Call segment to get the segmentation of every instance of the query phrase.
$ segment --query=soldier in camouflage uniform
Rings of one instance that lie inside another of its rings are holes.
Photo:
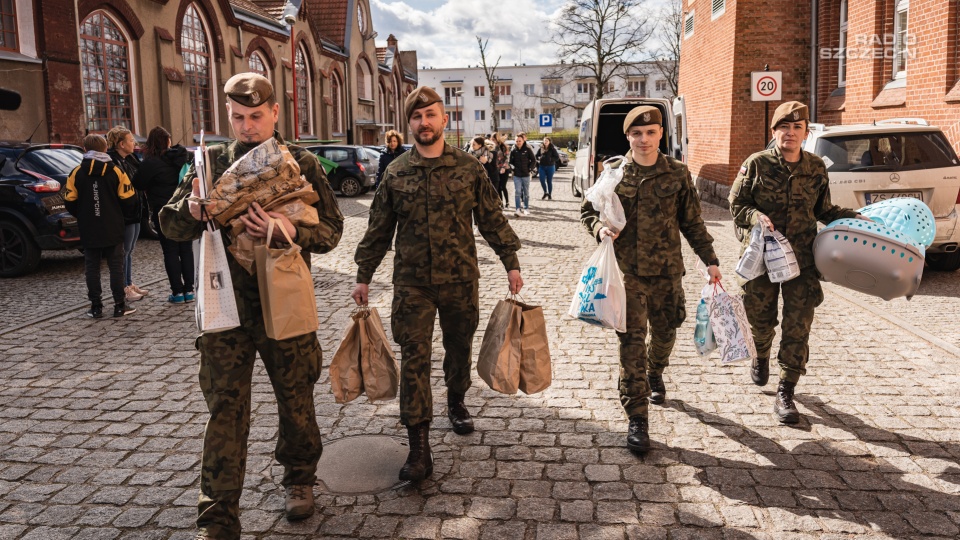
[[[782,338],[778,354],[780,379],[773,411],[781,423],[792,424],[798,423],[800,417],[793,400],[795,386],[805,369],[809,354],[808,342],[815,309],[824,298],[813,256],[813,245],[817,232],[817,220],[828,223],[836,219],[858,217],[858,213],[832,204],[825,163],[817,156],[802,150],[801,145],[809,131],[809,116],[807,107],[798,101],[782,103],[776,110],[770,126],[777,144],[775,148],[752,154],[743,164],[729,194],[730,209],[736,226],[746,230],[741,256],[749,241],[749,230],[759,222],[771,230],[779,230],[789,241],[801,270],[800,276],[784,283],[771,283],[766,274],[744,284],[744,303],[751,326],[758,356],[751,365],[751,377],[755,384],[763,387],[769,379],[769,358],[777,322],[778,294],[783,296]]]
[[[278,402],[279,436],[274,456],[284,468],[282,483],[286,490],[286,515],[289,520],[305,519],[315,512],[312,487],[322,446],[313,400],[314,386],[321,372],[322,352],[315,332],[284,340],[273,340],[266,336],[256,275],[249,275],[229,253],[227,257],[241,324],[237,329],[199,335],[196,345],[200,353],[200,385],[210,413],[204,436],[198,518],[199,538],[234,539],[240,537],[239,502],[244,481],[251,401],[251,381],[256,353],[260,353]],[[231,124],[238,140],[210,147],[214,179],[218,179],[233,162],[272,136],[284,144],[275,128],[279,110],[270,82],[262,76],[246,73],[234,76],[224,85]],[[320,199],[315,205],[321,222],[313,227],[294,226],[283,214],[263,211],[255,202],[242,218],[248,233],[264,240],[269,216],[279,220],[302,250],[309,265],[310,253],[327,253],[340,242],[344,219],[316,156],[292,144],[287,146]],[[176,193],[159,214],[164,235],[177,242],[197,239],[204,228],[197,203],[187,198],[200,193],[192,165]],[[229,237],[223,233],[224,244],[229,244]]]
[[[406,425],[410,442],[409,456],[399,475],[401,480],[421,480],[433,474],[429,443],[429,427],[433,416],[430,380],[432,337],[438,310],[444,349],[443,369],[447,388],[448,416],[456,434],[470,434],[475,428],[463,401],[470,384],[471,345],[479,320],[479,272],[473,222],[507,269],[510,292],[518,293],[523,285],[517,253],[521,244],[502,212],[499,198],[482,165],[474,157],[443,142],[443,132],[447,119],[440,97],[431,88],[419,87],[406,99],[404,108],[416,146],[393,161],[386,170],[371,207],[368,228],[356,251],[357,285],[352,296],[359,305],[368,303],[369,285],[396,234],[391,322],[394,339],[401,346],[400,399],[401,424]]]
[[[658,153],[663,132],[661,113],[657,107],[639,105],[627,114],[623,127],[632,148],[627,152],[623,178],[614,190],[623,206],[627,220],[623,231],[612,230],[600,221],[598,212],[589,201],[584,201],[581,211],[581,220],[591,234],[599,241],[605,236],[612,236],[619,267],[624,273],[627,302],[626,333],[618,333],[620,344],[620,371],[619,384],[620,400],[630,420],[626,445],[631,451],[642,454],[649,449],[647,402],[664,403],[666,391],[662,377],[676,340],[676,331],[685,319],[685,300],[681,280],[685,271],[681,251],[681,233],[701,259],[707,264],[711,283],[720,280],[719,262],[712,246],[713,241],[702,220],[699,199],[687,168],[683,163]],[[651,335],[649,353],[645,344],[648,322]],[[619,167],[620,162],[608,166]]]

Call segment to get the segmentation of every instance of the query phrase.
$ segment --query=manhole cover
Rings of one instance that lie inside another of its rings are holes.
[[[550,257],[528,256],[522,256],[522,255],[518,257],[521,265],[544,265],[552,263],[553,261]]]
[[[347,437],[325,444],[318,465],[317,475],[322,487],[333,494],[366,494],[379,493],[390,489],[401,483],[398,478],[398,474],[408,455],[408,447],[405,441],[392,437],[379,435],[360,435]]]

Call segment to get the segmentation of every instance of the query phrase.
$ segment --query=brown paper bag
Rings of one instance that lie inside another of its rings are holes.
[[[495,391],[506,394],[515,394],[518,390],[520,374],[521,338],[521,308],[512,300],[507,299],[499,301],[491,316],[484,334],[477,363],[477,371],[480,377]]]
[[[518,302],[521,309],[521,354],[519,374],[519,389],[528,395],[542,391],[549,387],[552,381],[551,360],[543,311],[541,307]]]
[[[292,241],[285,228],[279,226],[290,245],[282,249],[273,249],[265,244],[255,245],[255,253],[259,290],[266,333],[269,338],[279,340],[291,338],[316,331],[319,325],[312,276],[300,252],[301,248]],[[271,238],[277,220],[271,219],[268,226],[267,238]]]
[[[362,375],[363,387],[369,401],[390,400],[397,396],[399,381],[398,366],[382,323],[376,308],[361,308],[355,317],[359,331],[360,370]]]
[[[351,317],[351,323],[333,357],[330,366],[330,377],[331,389],[337,403],[346,403],[355,399],[363,393],[364,388],[360,362],[360,325],[354,313]]]

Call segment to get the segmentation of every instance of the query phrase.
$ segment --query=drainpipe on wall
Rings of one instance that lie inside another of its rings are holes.
[[[818,114],[817,97],[818,65],[818,0],[812,0],[811,9],[811,41],[810,64],[810,103],[809,107],[810,113],[810,122],[816,122]]]

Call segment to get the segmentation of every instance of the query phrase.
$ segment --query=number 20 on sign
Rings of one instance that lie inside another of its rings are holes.
[[[751,73],[751,101],[780,101],[782,92],[782,72],[778,71],[760,71]]]

